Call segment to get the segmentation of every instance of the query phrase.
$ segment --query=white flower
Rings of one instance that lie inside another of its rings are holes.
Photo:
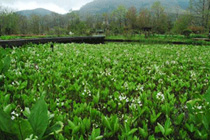
[[[131,106],[131,108],[135,109],[136,108],[136,104],[132,103]]]
[[[143,106],[142,105],[141,101],[138,101],[139,106]]]
[[[159,79],[158,82],[159,83],[163,84],[163,79]]]
[[[18,117],[20,115],[14,111],[13,112],[12,110],[11,115],[14,116]]]
[[[12,115],[16,114],[15,111],[12,111],[11,114]]]
[[[18,81],[15,81],[15,83],[19,86],[20,85]]]
[[[35,66],[35,67],[38,71],[39,67],[36,65]]]
[[[172,64],[176,64],[176,61],[171,61]]]
[[[144,87],[143,86],[139,88],[141,89],[139,90],[144,91]]]
[[[15,116],[12,116],[11,119],[14,120],[15,118]]]
[[[126,96],[124,96],[120,95],[119,97],[120,101],[127,99],[126,98]]]
[[[126,102],[129,102],[128,98],[127,97]]]
[[[202,108],[202,106],[197,106],[197,109],[201,110]]]
[[[158,92],[156,96],[156,98],[162,101],[166,100],[165,99],[164,94],[163,96],[162,92]]]

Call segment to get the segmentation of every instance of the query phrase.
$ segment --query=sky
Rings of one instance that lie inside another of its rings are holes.
[[[10,8],[15,11],[24,10],[29,10],[39,8],[44,8],[58,13],[63,14],[69,12],[69,10],[78,10],[84,5],[89,2],[94,1],[92,0],[0,0],[0,5],[2,5],[4,7]]]

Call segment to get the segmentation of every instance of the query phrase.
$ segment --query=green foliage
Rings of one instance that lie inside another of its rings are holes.
[[[4,58],[9,56],[11,60],[9,70],[5,73],[0,75],[0,133],[3,139],[59,139],[63,140],[68,139],[126,139],[130,140],[147,139],[209,139],[210,135],[209,131],[210,125],[209,103],[210,57],[209,59],[210,50],[209,46],[181,45],[148,45],[123,43],[121,44],[109,43],[96,45],[84,44],[54,44],[54,52],[51,51],[50,44],[38,45],[27,45],[21,48],[7,49]],[[182,36],[177,36],[180,40],[186,38]],[[158,38],[165,38],[165,36],[158,35]]]
[[[36,102],[36,103],[32,109],[31,112],[29,112],[27,116],[29,116],[28,119],[24,119],[23,117],[20,117],[18,113],[11,113],[12,117],[10,116],[10,112],[9,114],[4,111],[0,109],[0,131],[11,134],[16,135],[18,139],[23,140],[21,139],[25,139],[31,137],[31,135],[38,136],[39,139],[42,139],[44,135],[45,138],[52,134],[61,132],[61,131],[63,127],[63,123],[61,122],[55,122],[57,123],[49,127],[49,120],[47,106],[45,102],[43,97]],[[27,108],[25,111],[26,112]]]
[[[37,101],[37,102],[32,109],[30,115],[28,119],[30,123],[32,128],[33,128],[34,134],[40,138],[42,137],[47,128],[49,121],[47,110],[47,106],[43,98],[41,98],[41,99]]]
[[[208,139],[209,135],[208,135],[210,131],[209,132],[210,124],[210,89],[209,87],[208,89],[204,95],[196,99],[188,101],[187,104],[188,110],[189,108],[189,115],[190,115],[189,119],[189,123],[186,123],[186,128],[192,133],[193,133],[196,138],[207,139]]]
[[[7,55],[7,51],[2,48],[0,48],[0,74],[4,74],[8,71],[10,64],[11,60],[9,56]]]
[[[9,115],[8,117],[8,113],[7,115],[3,110],[0,109],[0,122],[1,126],[0,124],[0,130],[5,132],[9,133],[13,132],[14,126],[14,124],[11,119]]]
[[[188,27],[189,27],[192,20],[192,15],[188,14],[183,14],[185,15],[180,16],[176,21],[172,30],[172,32],[177,33],[175,34],[179,33],[177,34],[182,34],[184,30],[188,29]]]
[[[193,32],[189,29],[184,29],[186,30],[183,30],[182,34],[187,37],[190,37],[190,34]]]

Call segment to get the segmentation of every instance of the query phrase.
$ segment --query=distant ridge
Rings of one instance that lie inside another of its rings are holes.
[[[43,16],[49,15],[53,13],[58,14],[56,13],[51,11],[43,8],[36,8],[38,9],[29,10],[25,10],[17,11],[16,13],[20,15],[28,17],[32,15],[36,15]]]
[[[140,10],[142,8],[150,8],[153,4],[154,2],[159,1],[165,7],[166,11],[173,13],[177,12],[178,11],[184,11],[188,8],[189,4],[189,0],[95,0],[81,7],[80,12],[82,14],[99,14],[104,13],[111,12],[118,7],[118,6],[123,5],[127,8],[134,6],[138,10]]]

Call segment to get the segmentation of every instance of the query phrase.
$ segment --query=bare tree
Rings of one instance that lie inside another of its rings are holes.
[[[206,28],[208,28],[208,24],[210,17],[209,19],[210,13],[210,0],[190,0],[190,11],[193,16],[194,14],[195,20],[195,24],[202,26]]]

